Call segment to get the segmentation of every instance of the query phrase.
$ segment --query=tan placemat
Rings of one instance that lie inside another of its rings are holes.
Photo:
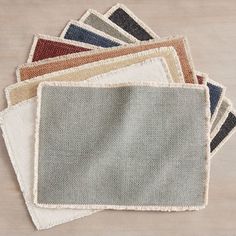
[[[13,105],[30,98],[36,96],[37,87],[40,82],[45,80],[76,81],[84,80],[90,77],[100,74],[108,72],[115,69],[124,67],[135,63],[140,62],[146,59],[156,57],[163,57],[166,61],[170,71],[172,77],[174,82],[184,82],[184,80],[179,60],[175,51],[172,47],[167,47],[169,48],[154,49],[132,54],[100,61],[74,68],[71,68],[63,71],[59,71],[48,74],[43,75],[30,80],[23,81],[9,86],[5,89],[8,105]]]
[[[163,47],[167,47],[171,46],[175,48],[180,61],[185,80],[185,82],[190,83],[197,83],[196,75],[195,74],[193,65],[188,46],[187,41],[183,36],[173,37],[160,39],[144,42],[140,42],[132,44],[120,46],[114,48],[93,50],[88,52],[83,52],[55,58],[47,59],[41,61],[28,64],[28,63],[18,67],[17,72],[17,80],[21,81],[52,72],[60,70],[66,69],[84,64],[115,57],[126,55],[133,53],[140,52],[145,50]]]

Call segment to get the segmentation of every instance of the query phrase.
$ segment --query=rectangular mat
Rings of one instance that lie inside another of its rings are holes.
[[[219,109],[222,103],[222,99],[226,97],[224,97],[225,91],[225,87],[213,81],[213,83],[208,83],[208,87],[211,91],[211,115],[212,113],[211,121],[212,125],[217,128],[213,130],[212,129],[212,134],[211,139],[212,137],[211,148],[213,154],[212,156],[217,152],[230,137],[234,132],[235,128],[234,123],[235,112],[232,108],[230,111],[226,111],[226,112],[223,117],[220,121],[214,124],[214,122],[217,116],[218,112]],[[119,14],[122,15],[126,10],[129,11],[124,5],[120,7],[124,9],[125,10],[118,10],[117,13],[117,18],[119,22]],[[115,6],[107,14],[108,15],[112,14],[116,9],[119,9],[119,3],[116,8],[116,6]],[[199,82],[200,84],[204,83],[204,79],[205,78],[201,77],[201,72],[198,76]],[[149,29],[149,27],[142,22],[141,22],[138,28],[143,26],[145,28]],[[127,26],[126,30],[127,32],[132,34],[133,29],[129,29]],[[134,19],[136,17],[131,11],[131,13]],[[153,38],[158,38],[158,35],[157,37],[153,36]],[[114,14],[115,19],[116,18],[116,14]],[[222,127],[220,126],[222,123]],[[125,12],[124,15],[126,15]]]
[[[94,211],[84,210],[52,210],[39,208],[34,205],[32,196],[33,182],[33,165],[34,155],[33,151],[34,141],[35,124],[36,112],[36,99],[31,99],[20,103],[0,113],[0,121],[3,132],[5,142],[22,191],[29,211],[35,226],[39,229],[43,229],[51,227],[55,225],[67,222],[94,213]],[[141,72],[147,79],[163,82],[166,78],[166,83],[169,78],[165,70],[167,69],[162,58],[153,58],[140,63],[135,64],[103,75],[90,78],[90,82],[104,82],[109,81],[110,83],[127,81],[140,80],[140,78],[136,75]]]
[[[225,120],[228,115],[227,111],[224,115],[223,118],[219,120],[220,116],[221,118],[221,112],[218,116],[218,119],[214,124],[214,122],[218,113],[218,111],[222,103],[223,98],[225,98],[225,93],[226,89],[223,85],[216,82],[217,81],[210,80],[207,74],[201,72],[197,72],[197,75],[198,83],[201,84],[205,83],[208,87],[210,92],[211,114],[211,121],[213,125],[212,129],[212,137],[211,135],[212,139],[220,129],[220,124],[225,121]],[[119,18],[119,14],[123,15],[119,12],[126,11],[128,15],[129,14],[133,16],[133,18],[137,17],[125,6],[121,4],[117,4],[117,5],[110,9],[106,15],[109,15],[114,13],[117,9],[117,13],[114,14],[115,15],[117,14],[117,18]],[[148,28],[149,30],[149,27],[142,22],[141,21],[140,26],[141,27]],[[132,29],[127,28],[127,32],[130,33],[132,32]],[[159,36],[153,36],[153,38],[159,38]],[[122,10],[119,9],[124,9]]]
[[[112,209],[177,211],[202,209],[206,206],[207,201],[209,174],[209,153],[210,149],[209,136],[210,115],[208,90],[206,86],[198,85],[180,85],[176,84],[162,85],[152,82],[138,82],[126,84],[103,84],[51,82],[39,85],[35,143],[35,178],[34,199],[36,204],[45,207],[66,207],[86,209]]]
[[[236,130],[236,112],[235,110],[231,110],[228,115],[225,121],[218,132],[214,137],[211,142],[211,149],[212,155],[216,155],[215,154],[224,144],[231,136]]]
[[[39,34],[34,36],[33,42],[27,62],[29,62],[28,63],[45,59],[50,58],[56,57],[68,54],[77,52],[88,51],[92,49],[98,49],[99,47],[92,45],[80,42],[78,42],[70,40],[63,39],[56,37],[44,35],[39,35]]]
[[[110,71],[110,72],[98,75],[87,79],[85,82],[91,82],[114,83],[125,83],[139,81],[154,81],[163,84],[173,83],[172,77],[171,75],[165,59],[161,57],[157,57],[155,58],[147,59],[144,61],[118,69]]]
[[[17,81],[28,79],[48,73],[55,71],[69,68],[92,62],[120,56],[151,49],[155,48],[168,47],[173,47],[176,51],[179,58],[184,76],[186,82],[191,83],[197,83],[197,81],[192,62],[191,57],[187,43],[186,39],[181,36],[179,37],[165,38],[157,40],[145,42],[140,42],[128,45],[120,46],[115,48],[94,50],[66,56],[52,59],[48,59],[41,61],[28,64],[24,64],[17,69]]]
[[[81,22],[89,25],[96,29],[101,31],[113,37],[123,41],[123,42],[130,43],[136,42],[137,40],[136,38],[129,34],[121,28],[108,19],[98,12],[94,10],[90,9],[79,19],[79,22]]]
[[[71,20],[66,26],[63,31],[60,37],[63,38],[76,41],[87,43],[98,46],[103,47],[111,47],[118,46],[126,43],[113,37],[88,25],[86,24],[81,23],[77,21]]]
[[[0,125],[9,156],[15,172],[29,213],[35,226],[38,230],[50,228],[54,226],[87,216],[95,212],[96,211],[88,210],[52,209],[45,209],[37,207],[33,202],[33,181],[34,175],[33,171],[34,161],[34,135],[35,129],[36,107],[36,98],[34,98],[21,103],[8,109],[7,109],[0,113]]]
[[[229,114],[232,109],[232,104],[230,100],[228,98],[224,97],[222,102],[220,106],[215,119],[213,123],[212,122],[211,131],[211,138],[213,138],[218,132],[225,121]]]
[[[112,58],[72,68],[63,71],[59,71],[47,74],[34,78],[30,80],[23,81],[9,86],[5,89],[8,105],[13,105],[30,98],[36,96],[36,92],[38,84],[43,81],[48,80],[56,80],[77,81],[84,80],[95,75],[108,72],[118,68],[124,67],[132,64],[137,63],[149,58],[156,57],[163,57],[166,61],[170,71],[172,77],[175,82],[183,82],[183,75],[181,71],[181,67],[175,52],[174,48],[162,48],[160,49],[153,49],[149,51],[145,51],[134,54],[127,55],[115,58]]]
[[[153,31],[142,21],[132,12],[124,5],[118,3],[103,15],[123,29],[136,38],[141,41],[149,40],[154,38],[158,38],[159,36]]]
[[[222,102],[224,95],[225,95],[226,87],[208,78],[207,81],[207,85],[209,89],[210,94],[211,110],[211,122],[213,122],[214,121],[217,114],[220,106]]]
[[[195,72],[197,73],[197,77],[199,84],[204,84],[208,86],[210,97],[210,104],[211,118],[211,122],[213,123],[217,115],[219,109],[221,105],[223,98],[225,97],[226,87],[221,84],[216,82],[216,81],[210,79],[208,75],[205,73],[199,72]]]

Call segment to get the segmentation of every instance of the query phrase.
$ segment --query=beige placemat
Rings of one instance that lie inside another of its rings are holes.
[[[170,71],[172,77],[174,82],[184,82],[183,76],[179,60],[175,51],[172,47],[164,48],[154,49],[136,53],[115,58],[111,58],[109,59],[91,63],[89,64],[80,66],[75,68],[71,68],[63,71],[59,71],[48,74],[43,75],[30,80],[23,81],[9,86],[5,89],[8,105],[13,105],[30,98],[36,96],[36,92],[38,84],[44,80],[77,81],[84,80],[96,75],[108,72],[115,69],[124,67],[135,63],[140,62],[146,59],[154,57],[163,57],[166,61]]]

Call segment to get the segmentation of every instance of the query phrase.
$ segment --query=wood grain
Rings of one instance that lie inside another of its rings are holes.
[[[193,235],[210,236],[231,236],[236,235],[236,152],[236,135],[234,135],[226,145],[216,155],[212,162],[209,201],[209,206],[204,210],[198,212],[176,213],[106,211],[43,231],[36,232],[27,211],[12,167],[2,137],[0,139],[0,236],[10,235],[25,236],[36,234],[41,235],[55,235],[59,236],[66,235],[101,236],[112,235],[147,236],[166,235],[189,236]],[[121,2],[125,4],[160,36],[177,35],[184,35],[188,37],[196,69],[208,73],[211,78],[227,86],[227,95],[236,105],[236,65],[236,0],[178,0],[128,0]],[[6,103],[3,90],[6,86],[16,82],[15,74],[15,66],[24,63],[28,55],[34,32],[58,36],[69,19],[77,19],[90,7],[103,13],[116,2],[111,0],[52,0],[48,1],[36,0],[0,0],[0,61],[0,109],[6,108]]]

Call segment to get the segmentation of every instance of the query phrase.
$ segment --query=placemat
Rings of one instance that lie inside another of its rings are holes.
[[[211,138],[213,138],[219,131],[221,126],[222,126],[229,114],[232,109],[232,104],[230,100],[228,98],[224,97],[222,102],[220,106],[215,119],[213,123],[212,122],[211,131]]]
[[[138,82],[119,84],[52,82],[40,84],[38,92],[38,102],[35,143],[35,178],[34,199],[36,204],[45,207],[64,207],[94,209],[112,209],[177,211],[202,209],[206,206],[207,201],[209,174],[209,131],[210,119],[208,90],[206,86],[178,84],[161,85],[154,82]]]
[[[39,34],[34,36],[33,42],[28,59],[27,60],[28,63],[35,61],[37,61],[49,58],[57,57],[59,56],[77,52],[88,51],[92,49],[98,49],[99,47],[93,45],[80,42],[73,41],[51,36],[45,35],[39,35]]]
[[[217,114],[220,106],[224,97],[226,89],[226,87],[221,84],[217,83],[217,82],[210,79],[207,79],[207,85],[209,89],[210,94],[211,110],[211,122],[213,122],[214,121]]]
[[[103,15],[123,29],[136,38],[141,41],[149,40],[154,38],[158,38],[159,36],[153,31],[142,21],[130,10],[124,5],[119,3],[115,5]]]
[[[124,42],[106,34],[104,32],[97,30],[94,28],[86,24],[81,23],[77,21],[72,20],[68,22],[68,23],[59,37],[71,40],[78,41],[91,44],[94,45],[104,47],[111,47],[118,46],[126,43]]]
[[[59,70],[65,69],[87,63],[102,60],[109,58],[120,56],[155,48],[168,47],[174,47],[176,51],[179,58],[184,76],[186,82],[193,83],[197,83],[197,81],[187,43],[185,38],[181,36],[173,37],[156,40],[136,43],[117,47],[108,49],[104,49],[94,50],[87,52],[83,52],[78,54],[70,55],[63,57],[54,58],[28,64],[24,64],[17,69],[17,77],[18,81],[28,79],[48,73]]]
[[[141,81],[155,81],[161,84],[164,84],[173,83],[173,80],[168,67],[165,59],[161,57],[157,57],[153,58],[147,59],[141,62],[130,65],[123,68],[118,69],[102,74],[88,78],[85,82],[91,82],[114,83],[121,83]]]
[[[137,42],[137,39],[131,35],[129,34],[121,28],[119,27],[110,20],[108,19],[98,12],[94,10],[90,9],[79,19],[79,22],[81,22],[89,25],[96,29],[101,31],[113,37],[123,41],[123,42],[130,43]]]
[[[212,140],[212,151],[214,148],[214,155],[229,138],[234,131],[234,117],[235,111],[232,109],[230,110],[231,114],[231,115],[227,114],[227,112],[223,118],[225,122],[224,127],[222,127],[222,129],[218,131],[218,133],[217,137],[215,137],[216,133],[215,135],[216,129],[212,134],[212,138],[215,140]],[[212,104],[211,109],[212,115],[211,119],[211,123],[213,123],[218,113],[218,110],[221,104],[224,97],[225,88],[220,85],[216,84],[209,84],[209,90],[210,88],[212,93],[211,100]],[[115,15],[114,13],[114,18],[117,18],[117,21],[123,22],[118,18],[123,15],[130,14],[133,18],[137,17],[125,6],[121,4],[120,8],[118,3],[117,6],[114,6],[112,11],[112,7],[109,14],[109,10],[105,15],[109,15],[108,16],[118,9],[117,13]],[[138,24],[138,28],[141,27],[152,30],[146,25],[141,21],[139,25],[139,19],[137,19],[136,23]],[[127,26],[126,31],[132,35],[133,29],[129,29],[129,26]],[[217,131],[220,127],[220,123],[218,123],[217,127]],[[227,126],[229,130],[226,132],[225,130]],[[158,38],[159,36],[155,37],[155,35],[154,34],[153,38]],[[227,115],[229,120],[225,120]],[[223,88],[222,94],[221,92],[221,88]],[[212,103],[216,101],[215,105]],[[201,84],[204,81],[200,81]],[[220,141],[221,145],[218,144]],[[125,10],[120,10],[120,9],[124,9]],[[144,39],[139,39],[142,40],[146,40]],[[142,31],[141,29],[141,33],[142,35]],[[129,13],[124,13],[127,12]],[[218,147],[220,148],[215,148]]]
[[[137,63],[149,58],[154,57],[163,57],[165,58],[171,74],[174,81],[183,82],[183,76],[181,71],[181,67],[175,52],[174,48],[161,48],[159,49],[153,49],[149,51],[145,51],[134,54],[127,55],[115,58],[111,58],[76,67],[47,74],[34,78],[30,80],[23,81],[9,86],[5,89],[7,101],[9,106],[30,98],[36,96],[37,87],[39,83],[45,80],[60,80],[75,81],[84,80],[95,75],[108,72],[115,69],[127,66],[132,64]]]
[[[34,139],[36,111],[36,99],[33,98],[6,109],[4,112],[0,113],[0,122],[8,152],[15,171],[26,203],[30,214],[37,229],[43,229],[51,227],[55,225],[63,223],[94,213],[94,211],[84,210],[52,210],[39,208],[34,205],[32,196],[33,182],[33,171],[34,149],[32,148],[34,145]],[[143,78],[138,76],[136,75],[140,73],[144,75],[144,78],[161,82],[170,82],[170,76],[167,67],[163,58],[152,58],[139,63],[106,73],[95,77],[89,78],[89,82],[104,82],[108,81],[111,83],[127,81],[139,80]]]
[[[91,214],[95,212],[91,210],[53,209],[48,209],[37,207],[33,202],[33,191],[34,165],[34,137],[35,129],[36,107],[36,98],[33,98],[6,109],[0,113],[0,124],[9,156],[15,172],[29,213],[35,226],[38,230],[47,229],[59,224],[65,223]]]
[[[215,154],[224,144],[231,136],[236,130],[236,112],[235,110],[231,110],[228,115],[225,121],[218,132],[212,140],[211,143],[211,148],[212,156],[216,155]]]
[[[217,115],[219,109],[221,105],[223,98],[225,97],[226,87],[219,83],[213,80],[211,80],[207,74],[202,72],[195,72],[197,73],[197,77],[199,84],[203,84],[207,85],[208,89],[209,89],[210,101],[211,120],[212,124],[213,123]]]

